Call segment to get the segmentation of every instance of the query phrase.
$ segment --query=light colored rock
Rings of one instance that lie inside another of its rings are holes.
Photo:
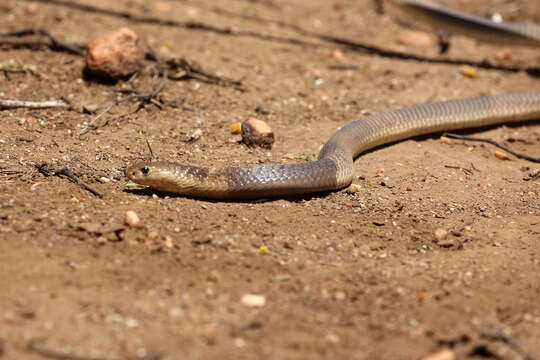
[[[128,226],[133,227],[138,227],[140,224],[140,220],[136,212],[131,210],[129,210],[125,212],[124,217],[124,221]]]
[[[456,358],[455,354],[452,350],[448,349],[444,349],[429,355],[423,358],[423,360],[455,360]]]
[[[257,145],[263,148],[270,149],[275,140],[272,130],[269,125],[265,122],[261,120],[254,118],[250,118],[243,122],[241,128],[242,140],[245,144],[249,146],[253,145]]]
[[[419,31],[409,30],[405,29],[400,31],[397,35],[396,42],[401,45],[417,47],[422,48],[429,48],[435,45],[434,39],[427,33]]]
[[[261,295],[251,294],[244,294],[241,299],[241,303],[246,306],[251,307],[261,307],[265,305],[266,301],[266,300],[265,296]]]
[[[128,76],[142,69],[145,52],[136,33],[127,27],[123,27],[116,30],[97,36],[88,44],[86,54],[86,62],[88,70],[92,73],[97,75],[116,79]]]

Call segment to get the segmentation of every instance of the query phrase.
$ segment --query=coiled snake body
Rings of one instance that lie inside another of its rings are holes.
[[[500,123],[540,119],[540,92],[532,92],[478,97],[419,105],[369,116],[346,125],[331,137],[321,150],[318,161],[280,165],[244,167],[204,168],[168,162],[138,162],[128,168],[125,173],[133,182],[166,192],[203,198],[226,199],[246,199],[280,197],[340,189],[350,184],[353,178],[353,159],[361,153],[376,146],[415,136],[436,132],[492,125]],[[461,13],[442,7],[435,8],[431,0],[393,0],[407,10],[434,15],[438,21],[469,28],[470,31],[487,35],[490,25],[494,34],[511,39],[520,38],[525,43],[540,43],[540,33],[537,28],[527,28],[527,24],[515,25],[494,25],[487,21],[478,22],[474,17],[463,17]]]

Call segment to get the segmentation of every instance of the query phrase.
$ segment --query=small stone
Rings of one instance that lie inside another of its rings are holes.
[[[396,39],[396,43],[407,46],[419,47],[420,48],[429,48],[435,45],[434,39],[427,33],[419,31],[409,30],[401,30],[398,34]]]
[[[441,143],[446,144],[452,144],[453,140],[449,138],[444,136],[441,136],[440,139]]]
[[[172,237],[168,236],[165,237],[164,245],[166,248],[171,249],[174,247],[174,243]]]
[[[240,122],[236,122],[231,125],[230,128],[232,134],[239,134],[241,133],[242,123]]]
[[[448,349],[444,349],[442,350],[437,352],[429,355],[423,358],[423,360],[455,360],[456,357],[454,352],[452,350]]]
[[[85,104],[87,105],[83,105],[82,108],[83,113],[88,114],[92,114],[96,113],[98,109],[98,105],[96,104]]]
[[[478,70],[474,67],[466,65],[459,67],[459,71],[463,76],[471,78],[475,78],[478,77]]]
[[[509,158],[509,157],[506,153],[496,150],[495,149],[494,153],[493,153],[495,157],[501,160],[508,160]]]
[[[336,49],[332,51],[332,57],[336,59],[337,60],[341,61],[345,59],[345,56],[343,52],[337,49]]]
[[[354,194],[360,191],[362,187],[358,184],[351,183],[349,187],[346,190],[347,193],[350,194]]]
[[[326,341],[332,344],[338,344],[340,341],[340,339],[336,334],[332,333],[328,333],[325,337]]]
[[[266,122],[254,118],[250,118],[243,122],[241,128],[242,137],[242,141],[248,146],[257,145],[263,148],[270,149],[275,141],[274,135],[271,128]]]
[[[437,241],[439,241],[443,240],[447,237],[448,233],[447,231],[441,228],[434,230],[434,236]]]
[[[251,307],[261,307],[265,305],[266,301],[266,300],[265,296],[261,295],[251,294],[244,294],[241,299],[241,303],[246,306]]]
[[[216,270],[212,270],[208,275],[207,280],[213,282],[219,282],[221,278],[220,274]]]
[[[86,60],[87,68],[90,72],[100,76],[116,79],[128,76],[138,71],[142,68],[145,55],[145,51],[141,45],[138,37],[134,31],[126,27],[122,28],[97,36],[88,44],[86,54]]]
[[[344,300],[346,297],[346,293],[342,291],[337,291],[339,292],[336,292],[334,296],[336,300],[341,301],[339,300]]]
[[[124,220],[127,225],[131,227],[138,227],[140,224],[140,220],[136,212],[132,211],[133,210],[129,210],[125,212],[124,216]]]

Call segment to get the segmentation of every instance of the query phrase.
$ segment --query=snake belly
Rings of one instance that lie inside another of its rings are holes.
[[[540,119],[540,92],[532,92],[475,97],[418,105],[368,116],[348,124],[335,133],[320,151],[319,160],[294,164],[242,167],[207,168],[162,161],[146,161],[138,162],[126,169],[126,176],[135,183],[148,186],[158,191],[200,198],[221,199],[249,199],[281,197],[336,190],[349,185],[354,177],[353,161],[359,154],[374,147],[412,137],[430,133],[485,126],[502,123]]]

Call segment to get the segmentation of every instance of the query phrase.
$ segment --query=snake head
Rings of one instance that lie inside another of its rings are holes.
[[[126,168],[125,175],[133,182],[141,185],[145,185],[160,191],[178,194],[202,197],[223,198],[227,193],[227,179],[226,174],[219,170],[211,168],[203,168],[169,162],[157,161],[153,162],[147,161],[140,161]]]

